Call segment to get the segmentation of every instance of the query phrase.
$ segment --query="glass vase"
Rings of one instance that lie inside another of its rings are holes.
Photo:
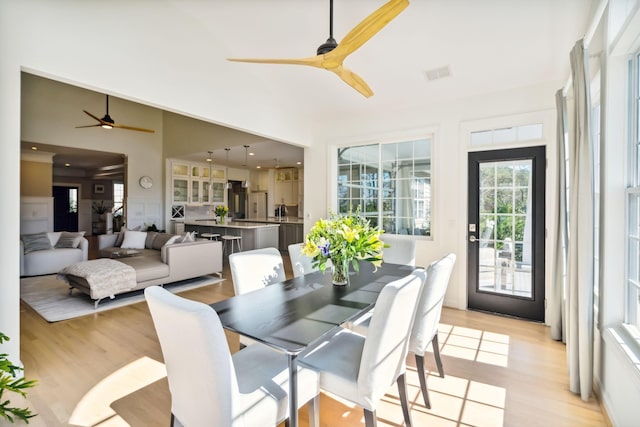
[[[332,260],[332,283],[335,285],[344,286],[349,283],[349,263],[350,265],[348,258],[343,260]]]
[[[219,223],[221,224],[225,224],[225,216],[220,216],[220,218]]]

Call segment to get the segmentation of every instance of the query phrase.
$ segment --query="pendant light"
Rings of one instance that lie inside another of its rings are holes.
[[[244,145],[245,151],[245,163],[243,166],[247,167],[248,165],[248,151],[249,145]],[[242,183],[242,187],[245,188],[249,188],[250,184],[249,180],[244,180]]]
[[[208,162],[209,166],[209,186],[211,189],[212,181],[212,170],[213,160],[212,156],[213,152],[212,151],[208,151],[209,157],[205,160]]]
[[[230,148],[225,148],[226,153],[227,167],[228,169],[229,165],[229,154]],[[232,183],[228,181],[227,180],[226,189],[232,189],[233,187]]]

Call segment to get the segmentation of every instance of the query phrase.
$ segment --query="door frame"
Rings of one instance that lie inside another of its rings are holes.
[[[512,315],[506,307],[509,306],[524,315],[518,317],[536,321],[544,322],[545,318],[546,264],[545,258],[546,238],[545,209],[546,203],[546,145],[536,145],[536,146],[467,152],[468,191],[467,196],[467,222],[465,226],[465,241],[467,253],[467,309],[485,311],[499,314]],[[479,164],[483,161],[500,161],[501,157],[505,160],[533,159],[532,190],[532,200],[538,200],[534,205],[532,229],[532,244],[533,264],[532,269],[533,295],[532,299],[508,295],[502,295],[489,292],[477,291],[478,279],[479,248],[478,241],[480,231],[477,223],[479,198],[478,192],[472,197],[472,193],[477,186]],[[476,232],[469,231],[469,224],[476,224]],[[475,243],[470,242],[471,235],[477,239]],[[472,170],[472,160],[475,164]]]

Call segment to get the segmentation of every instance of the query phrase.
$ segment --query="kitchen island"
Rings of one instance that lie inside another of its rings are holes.
[[[304,221],[302,218],[294,217],[268,217],[264,219],[254,219],[238,220],[238,222],[246,223],[279,224],[279,245],[275,246],[282,252],[288,251],[288,245],[295,243],[300,243],[304,241],[303,228]]]
[[[279,224],[244,221],[240,222],[234,221],[220,224],[213,220],[208,219],[185,221],[185,230],[191,232],[196,230],[199,237],[204,233],[211,233],[223,235],[234,235],[242,237],[241,245],[243,250],[250,250],[271,247],[279,248]]]

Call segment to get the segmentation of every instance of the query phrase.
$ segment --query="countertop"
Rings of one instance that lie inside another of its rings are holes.
[[[276,217],[268,217],[265,219],[240,219],[235,222],[248,222],[268,224],[287,224],[285,223],[294,224],[298,224],[303,225],[305,221],[301,218],[297,217],[284,217],[280,219]]]
[[[253,229],[269,227],[279,227],[279,223],[268,223],[253,221],[251,220],[246,222],[244,221],[240,222],[238,221],[226,222],[223,224],[217,223],[216,221],[207,219],[208,220],[191,220],[185,221],[185,225],[206,226],[225,228]]]

